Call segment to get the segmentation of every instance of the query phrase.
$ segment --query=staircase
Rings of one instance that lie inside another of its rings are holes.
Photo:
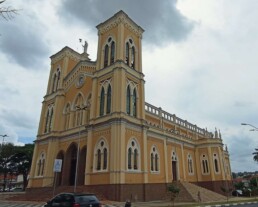
[[[177,202],[199,202],[198,196],[198,192],[200,192],[201,203],[202,202],[221,201],[225,201],[227,198],[224,196],[215,192],[209,190],[193,184],[191,183],[180,181],[172,183],[177,186],[180,190],[178,197],[174,200]],[[170,195],[169,191],[165,199],[170,199]]]

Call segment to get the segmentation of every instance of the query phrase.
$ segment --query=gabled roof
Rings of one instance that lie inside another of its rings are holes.
[[[105,21],[101,23],[96,26],[97,29],[100,29],[106,26],[111,24],[113,22],[119,19],[123,19],[127,21],[136,29],[142,34],[144,31],[144,29],[137,24],[122,10],[121,10],[115,14],[111,17]]]

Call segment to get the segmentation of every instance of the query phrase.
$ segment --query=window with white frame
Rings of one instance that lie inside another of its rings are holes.
[[[189,153],[187,159],[188,157],[188,172],[190,175],[194,174],[193,167],[193,160],[191,155]]]
[[[37,171],[36,175],[39,176],[43,176],[45,167],[45,154],[43,153],[41,153],[38,159],[37,166]]]
[[[131,139],[128,143],[127,152],[127,169],[131,171],[136,171],[140,170],[140,153],[138,144],[135,139]]]
[[[157,149],[156,146],[152,146],[151,151],[151,166],[150,164],[151,168],[151,172],[159,172],[159,167],[160,163],[159,158],[159,154]]]
[[[95,171],[107,171],[108,167],[108,147],[106,142],[104,138],[102,138],[97,144],[95,148],[95,166]]]

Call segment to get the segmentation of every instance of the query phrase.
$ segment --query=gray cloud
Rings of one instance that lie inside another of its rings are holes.
[[[4,53],[8,58],[9,61],[18,64],[23,67],[29,69],[39,69],[38,65],[40,64],[43,54],[45,57],[48,51],[47,46],[42,37],[43,31],[40,25],[38,25],[31,20],[26,19],[26,15],[22,14],[10,21],[0,21],[0,27],[5,29],[1,31],[0,42],[0,52]],[[36,18],[31,16],[28,18]]]
[[[33,116],[33,118],[28,115],[30,114],[27,114],[22,111],[20,111],[16,109],[4,109],[0,110],[0,115],[3,120],[5,120],[6,125],[9,126],[15,126],[18,128],[30,129],[33,128],[37,127],[36,121]]]
[[[138,24],[143,27],[146,31],[144,35],[144,40],[151,44],[158,45],[163,43],[164,44],[169,41],[180,41],[184,40],[194,27],[194,23],[184,17],[176,7],[177,0],[169,1],[143,0],[139,1],[131,1],[111,0],[107,1],[97,0],[93,1],[89,0],[79,0],[75,2],[73,1],[65,0],[62,4],[60,11],[60,15],[65,16],[66,20],[69,19],[69,23],[72,17],[76,21],[80,20],[78,21],[88,24],[94,28],[98,24],[104,21],[113,15],[120,10],[124,11]]]

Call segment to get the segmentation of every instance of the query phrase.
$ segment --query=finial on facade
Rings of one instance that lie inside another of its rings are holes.
[[[219,138],[222,139],[221,133],[219,129]]]
[[[226,144],[225,149],[228,153],[228,149]]]
[[[218,138],[218,134],[216,126],[215,129],[215,138]]]

